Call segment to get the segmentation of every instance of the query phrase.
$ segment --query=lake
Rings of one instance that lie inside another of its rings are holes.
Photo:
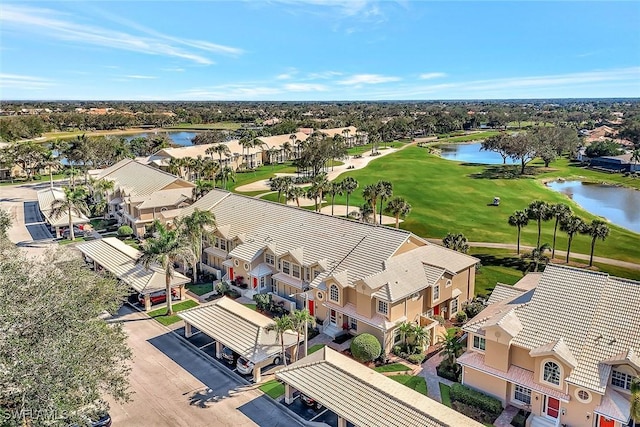
[[[491,151],[481,151],[481,143],[474,143],[470,144],[447,144],[437,145],[436,147],[441,150],[441,157],[450,160],[472,163],[489,164],[502,164],[503,162],[502,158],[498,153]],[[519,162],[511,159],[507,157],[507,164],[514,164]]]
[[[547,183],[547,186],[553,190],[567,195],[583,208],[591,213],[605,218],[612,223],[623,227],[638,233],[640,233],[640,191],[628,188],[597,184],[583,183],[579,181],[555,181]]]
[[[192,145],[192,140],[197,134],[196,132],[184,131],[164,131],[160,133],[167,133],[172,142],[178,145],[186,146],[188,145]],[[152,136],[154,134],[148,133],[139,133],[141,134],[129,135],[124,138],[129,141],[135,138],[142,137]]]

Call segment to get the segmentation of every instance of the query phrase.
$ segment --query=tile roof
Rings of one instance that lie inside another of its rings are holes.
[[[135,263],[142,253],[114,237],[110,237],[82,243],[76,246],[82,253],[113,274],[119,279],[126,283],[139,293],[146,294],[166,288],[166,275],[160,267],[155,265],[148,270],[139,264]],[[191,279],[176,271],[172,280],[172,286],[176,286],[190,282]]]
[[[115,185],[115,189],[123,189],[128,195],[145,196],[166,188],[170,185],[176,183],[182,187],[186,187],[190,188],[195,187],[195,185],[173,175],[150,166],[143,164],[131,159],[124,159],[114,165],[98,172],[97,179],[108,179],[114,181]]]
[[[302,132],[297,132],[293,134],[287,134],[277,135],[265,137],[257,137],[260,141],[264,143],[268,148],[280,148],[283,144],[287,142],[291,143],[293,148],[293,144],[291,139],[291,135],[296,135],[296,143],[301,141],[305,141],[309,136]]]
[[[510,300],[523,293],[524,292],[522,289],[514,288],[513,286],[504,284],[498,283],[492,292],[487,301],[488,304],[494,304],[501,301],[506,300]]]
[[[137,207],[140,209],[158,208],[170,206],[176,206],[183,202],[191,200],[192,194],[192,188],[178,188],[174,189],[159,190],[148,195],[131,196],[130,201],[133,203],[141,203]]]
[[[608,418],[619,421],[626,426],[629,420],[630,408],[630,401],[615,390],[608,388],[602,398],[600,405],[595,408],[594,412],[602,415]]]
[[[282,348],[277,334],[273,331],[267,332],[266,328],[273,323],[273,320],[227,297],[223,297],[212,303],[177,313],[179,317],[199,330],[223,344],[253,363],[257,363],[281,352]],[[284,334],[285,349],[295,345],[298,336],[290,330]]]
[[[482,425],[451,409],[327,347],[323,348],[277,372],[276,377],[316,400],[340,416],[359,426],[412,427],[419,426],[428,427],[461,426],[478,427]]]
[[[65,200],[66,197],[64,191],[60,188],[49,188],[37,191],[37,196],[40,209],[46,220],[51,226],[58,227],[68,227],[69,223],[68,214],[63,212],[55,217],[51,215],[52,208],[51,207],[55,200]],[[84,224],[89,222],[89,219],[83,214],[76,210],[72,210],[72,224]]]

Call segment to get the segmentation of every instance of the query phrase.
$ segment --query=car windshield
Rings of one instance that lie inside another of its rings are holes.
[[[243,366],[248,366],[250,362],[246,359],[244,358],[240,358],[239,360],[238,358],[238,363],[242,365]]]

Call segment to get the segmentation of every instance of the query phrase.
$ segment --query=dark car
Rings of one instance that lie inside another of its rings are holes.
[[[89,416],[82,416],[83,420],[78,423],[74,422],[69,424],[68,427],[111,427],[112,423],[112,420],[110,416],[107,412],[98,412],[93,415]]]
[[[77,227],[74,227],[73,229],[75,238],[76,237],[82,236],[84,235],[84,231],[81,229]],[[66,228],[62,233],[62,237],[66,239],[70,238],[70,232],[69,228]]]
[[[304,404],[310,407],[312,407],[316,409],[320,409],[322,406],[321,404],[310,397],[306,395],[302,394],[301,395],[301,399]]]
[[[166,290],[157,291],[149,294],[150,301],[152,305],[166,302]],[[172,288],[171,294],[172,292],[172,300],[177,300],[178,296],[176,290]],[[144,295],[138,294],[138,300],[139,304],[144,305]]]
[[[239,355],[229,348],[225,346],[222,351],[222,357],[227,363],[231,365],[235,365]]]
[[[112,421],[110,416],[108,413],[104,413],[96,420],[92,419],[91,422],[91,426],[94,427],[109,427],[112,425]]]

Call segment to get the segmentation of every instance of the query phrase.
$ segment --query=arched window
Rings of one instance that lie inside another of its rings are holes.
[[[330,288],[330,299],[333,301],[338,302],[339,300],[339,291],[338,287],[334,284],[332,284]]]
[[[544,364],[543,373],[543,379],[547,382],[556,385],[560,385],[560,369],[559,365],[553,362],[549,361]]]

